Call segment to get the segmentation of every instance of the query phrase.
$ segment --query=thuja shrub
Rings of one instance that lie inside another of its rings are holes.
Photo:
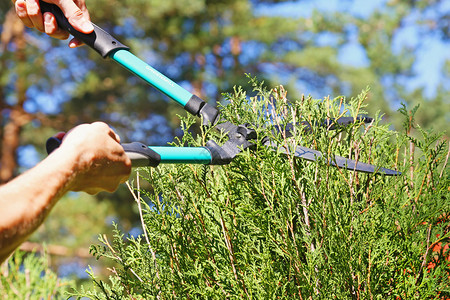
[[[132,188],[142,214],[143,234],[137,237],[126,236],[116,228],[114,240],[100,239],[101,243],[90,248],[97,258],[111,259],[115,264],[109,281],[100,281],[91,274],[98,287],[95,291],[80,290],[75,294],[98,299],[157,299],[180,298],[217,299],[230,298],[279,299],[443,299],[449,296],[450,261],[448,252],[450,207],[449,194],[448,142],[438,135],[414,127],[414,111],[400,110],[406,120],[403,132],[391,131],[378,114],[370,125],[359,121],[347,126],[338,126],[333,130],[323,126],[323,120],[362,115],[367,91],[348,101],[342,98],[316,100],[309,98],[289,99],[283,87],[269,89],[252,79],[253,91],[250,97],[240,87],[227,96],[227,105],[221,108],[222,119],[237,124],[250,123],[257,133],[254,148],[243,151],[231,164],[223,166],[179,165],[162,165],[156,168],[140,169]],[[325,159],[312,163],[293,156],[296,144],[329,153],[401,171],[403,175],[392,177],[354,172],[330,166]],[[210,138],[222,144],[227,137],[210,129],[203,129],[202,134],[194,136],[189,131],[195,120],[190,116],[182,118],[183,136],[175,145],[201,146]],[[278,142],[279,147],[269,148],[262,145],[264,137]],[[292,137],[288,137],[284,129],[288,123],[294,124]],[[138,180],[148,182],[151,188],[139,189]],[[311,131],[301,125],[301,121],[310,122]],[[273,130],[275,125],[282,130]]]
[[[0,291],[1,299],[63,299],[67,299],[67,292],[75,287],[75,283],[69,280],[58,278],[57,274],[51,270],[48,265],[48,255],[40,256],[35,253],[28,253],[20,251],[16,251],[0,268]]]

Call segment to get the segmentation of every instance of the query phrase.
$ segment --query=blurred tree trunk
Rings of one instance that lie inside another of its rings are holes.
[[[26,77],[21,74],[27,62],[25,49],[26,43],[24,32],[24,25],[16,15],[14,9],[10,9],[6,16],[3,26],[3,30],[1,34],[1,43],[4,54],[9,51],[8,44],[14,44],[14,59],[16,60],[17,76],[15,86],[15,90],[16,100],[14,104],[8,104],[4,97],[4,93],[1,94],[0,105],[3,115],[8,115],[4,123],[2,122],[0,160],[0,183],[6,183],[14,177],[17,167],[17,158],[16,153],[19,146],[20,136],[21,130],[24,125],[30,121],[30,116],[24,111],[23,106],[26,100],[26,93],[28,85]],[[2,70],[8,71],[3,62]]]

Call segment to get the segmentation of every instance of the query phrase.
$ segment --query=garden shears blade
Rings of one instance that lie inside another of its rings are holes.
[[[288,154],[310,161],[317,161],[320,159],[324,159],[326,163],[339,168],[344,168],[353,171],[368,173],[382,174],[391,176],[394,175],[400,175],[397,171],[380,167],[335,155],[331,157],[326,159],[323,154],[319,151],[304,147],[300,146],[295,147],[295,150],[291,152],[284,147],[280,147],[277,143],[268,140],[264,145],[276,149],[281,153]]]
[[[228,135],[228,140],[221,146],[212,140],[208,141],[204,147],[187,147],[149,146],[136,142],[122,145],[132,161],[133,167],[144,166],[151,166],[155,167],[160,163],[184,163],[199,164],[222,165],[230,163],[239,153],[246,149],[253,147],[256,133],[249,124],[237,125],[227,122],[221,123],[219,110],[188,91],[131,53],[128,48],[100,27],[94,24],[94,31],[89,34],[80,33],[72,27],[60,9],[55,5],[40,1],[41,13],[48,12],[53,14],[59,26],[96,51],[103,57],[112,59],[182,106],[187,112],[202,118],[203,126],[212,126]],[[331,165],[351,170],[369,173],[379,173],[387,175],[399,175],[400,173],[396,171],[378,167],[338,156],[334,156],[328,161]],[[321,152],[297,145],[294,155],[307,160],[314,161],[324,157]],[[54,137],[47,141],[47,152],[49,153],[59,146],[61,139]],[[348,118],[342,118],[342,121],[336,120],[334,124],[323,122],[319,125],[327,126],[330,130],[336,124],[344,125],[353,121]],[[272,142],[266,140],[266,146],[280,148]],[[305,124],[311,129],[314,124]]]

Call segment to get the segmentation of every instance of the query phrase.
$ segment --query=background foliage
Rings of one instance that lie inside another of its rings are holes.
[[[1,270],[0,283],[0,291],[3,299],[67,299],[67,292],[74,287],[74,282],[64,279],[58,278],[57,274],[50,270],[47,259],[43,256],[39,257],[32,254],[28,254],[20,251],[16,251],[13,256],[9,259],[8,264],[3,266]]]

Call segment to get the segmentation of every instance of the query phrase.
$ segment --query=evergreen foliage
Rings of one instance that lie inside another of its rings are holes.
[[[0,292],[1,298],[5,300],[12,299],[67,299],[67,291],[74,288],[74,282],[58,278],[56,274],[49,269],[47,257],[43,256],[37,256],[33,253],[29,254],[20,251],[16,251],[13,256],[9,258],[8,262],[2,266],[0,280]]]
[[[407,120],[404,132],[391,131],[378,114],[371,124],[357,123],[330,131],[313,121],[364,114],[366,91],[350,101],[340,98],[317,100],[305,97],[291,102],[282,86],[269,90],[252,78],[253,90],[250,96],[241,88],[235,88],[234,93],[226,95],[229,103],[221,109],[223,119],[237,124],[252,123],[258,134],[255,149],[242,152],[229,166],[169,165],[139,170],[133,191],[140,210],[144,232],[139,236],[124,236],[117,225],[113,240],[100,236],[100,245],[91,246],[91,253],[97,257],[115,262],[109,282],[98,279],[90,272],[98,290],[78,290],[74,295],[98,299],[153,299],[182,298],[215,299],[220,298],[293,299],[437,299],[450,296],[450,269],[448,244],[450,235],[448,223],[450,210],[449,191],[450,182],[448,141],[433,133],[419,129],[421,139],[410,137],[415,111],[400,110]],[[314,163],[294,158],[291,151],[299,144],[328,153],[332,153],[381,166],[400,170],[403,175],[396,177],[358,173],[329,166],[325,160]],[[211,130],[204,129],[201,135],[193,136],[189,130],[194,123],[193,116],[181,117],[184,136],[175,145],[201,146],[210,138],[223,143],[223,136]],[[269,137],[289,150],[287,154],[261,146],[264,137]],[[283,130],[272,132],[274,125],[283,127],[289,123],[297,124],[294,137],[288,138]],[[313,124],[311,133],[299,124],[303,119]],[[139,180],[150,183],[151,188],[140,189]]]

